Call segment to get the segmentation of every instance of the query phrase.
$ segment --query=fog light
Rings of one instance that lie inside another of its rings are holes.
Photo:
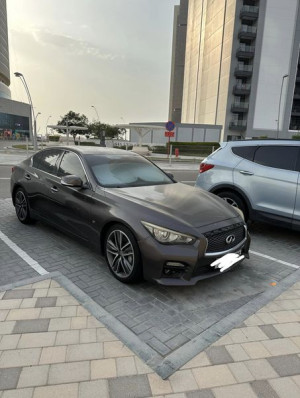
[[[188,266],[184,264],[179,262],[168,261],[164,266],[163,271],[164,276],[174,278],[179,278],[183,276],[186,271],[187,267]]]
[[[166,266],[173,267],[183,267],[184,269],[185,265],[184,264],[177,262],[172,262],[170,261],[166,263]]]

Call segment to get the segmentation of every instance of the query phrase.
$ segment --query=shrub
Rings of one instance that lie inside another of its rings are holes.
[[[60,137],[59,135],[55,135],[47,137],[49,138],[49,141],[56,142],[58,142]]]
[[[297,135],[293,135],[292,138],[294,140],[300,140],[300,134],[295,134]]]

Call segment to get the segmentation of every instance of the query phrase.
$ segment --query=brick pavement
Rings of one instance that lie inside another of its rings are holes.
[[[75,298],[72,294],[66,278],[60,279],[54,276],[37,282],[31,281],[12,289],[0,292],[0,398],[22,397],[27,398],[67,397],[136,398],[158,397],[181,398],[256,398],[295,398],[300,396],[300,281],[245,320],[239,327],[235,328],[188,362],[166,380],[162,380],[152,369],[143,362],[85,308]]]

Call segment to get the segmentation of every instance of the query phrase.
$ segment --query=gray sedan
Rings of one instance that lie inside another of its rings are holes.
[[[135,282],[142,279],[155,280],[161,284],[184,285],[195,284],[198,280],[221,274],[238,265],[248,254],[250,238],[241,212],[214,195],[190,186],[179,183],[147,159],[134,153],[115,149],[88,147],[67,147],[51,147],[38,152],[14,168],[11,179],[11,192],[18,219],[25,224],[33,223],[37,220],[43,220],[100,250],[105,257],[109,268],[116,279],[128,283]]]

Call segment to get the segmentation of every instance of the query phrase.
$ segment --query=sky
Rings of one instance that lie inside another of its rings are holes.
[[[35,113],[42,112],[37,119],[37,128],[42,135],[45,131],[47,122],[53,125],[70,110],[86,115],[90,122],[97,120],[96,108],[101,122],[113,124],[135,122],[167,121],[170,85],[171,60],[174,5],[179,4],[180,0],[7,0],[8,27],[12,100],[28,102],[25,90],[20,79],[13,75],[17,71],[24,75],[31,95]]]

